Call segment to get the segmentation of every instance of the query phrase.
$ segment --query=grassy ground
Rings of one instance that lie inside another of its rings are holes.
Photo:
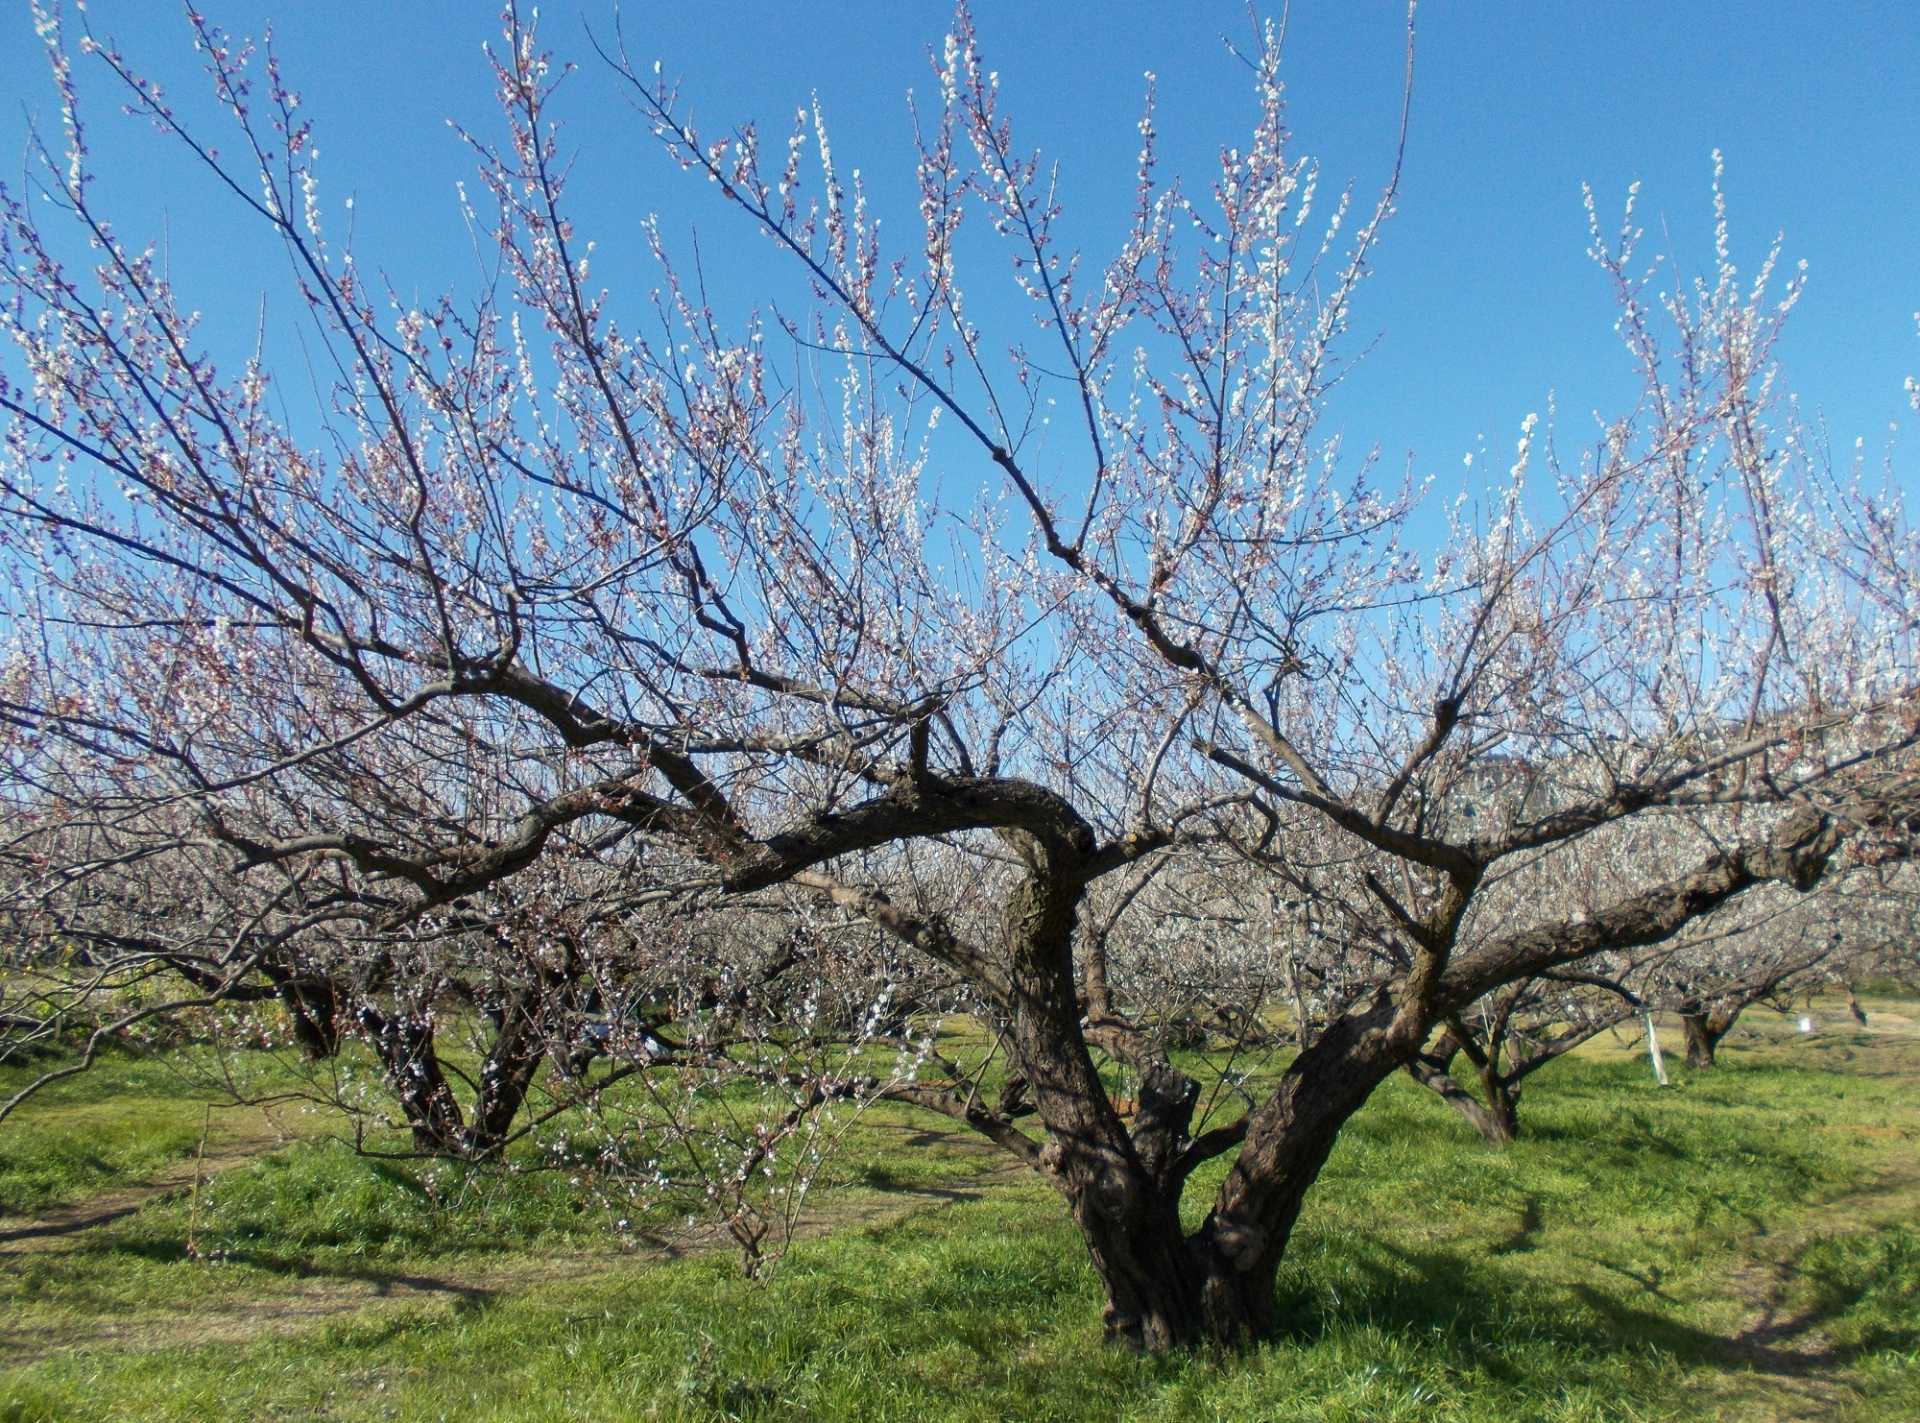
[[[996,1172],[996,1159],[900,1114],[871,1115],[839,1166],[839,1183],[771,1283],[748,1283],[725,1252],[692,1250],[677,1259],[610,1224],[552,1174],[503,1183],[366,1160],[326,1144],[300,1144],[103,1224],[13,1240],[0,1228],[0,1420],[151,1418],[515,1419],[719,1418],[1492,1420],[1905,1419],[1920,1416],[1920,1039],[1891,1004],[1868,1001],[1871,1027],[1797,1039],[1766,1015],[1727,1042],[1720,1067],[1657,1090],[1632,1045],[1602,1043],[1534,1078],[1521,1105],[1527,1139],[1496,1154],[1411,1083],[1391,1083],[1347,1131],[1310,1203],[1281,1283],[1290,1328],[1270,1345],[1227,1359],[1141,1360],[1101,1346],[1098,1290],[1058,1201],[1037,1181]],[[167,1106],[151,1066],[131,1067],[115,1089],[80,1085],[21,1122],[39,1144],[94,1163],[48,1187],[26,1151],[0,1157],[6,1201],[52,1200],[150,1168],[200,1129],[202,1106]]]
[[[54,1085],[0,1125],[0,1219],[27,1214],[167,1174],[168,1168],[206,1153],[219,1161],[254,1155],[321,1125],[290,1104],[236,1105],[210,1053],[186,1050],[168,1057],[132,1056],[110,1049],[93,1070]],[[0,1066],[0,1097],[9,1096],[54,1063]],[[252,1080],[247,1085],[271,1097],[271,1086]]]

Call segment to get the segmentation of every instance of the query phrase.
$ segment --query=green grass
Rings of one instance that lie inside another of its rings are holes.
[[[1226,1358],[1139,1359],[1101,1344],[1099,1290],[1059,1200],[1034,1179],[996,1180],[890,1224],[802,1239],[770,1283],[751,1283],[722,1252],[669,1261],[622,1255],[608,1220],[555,1172],[501,1176],[358,1158],[311,1144],[219,1177],[198,1202],[160,1202],[61,1250],[9,1258],[0,1275],[0,1334],[19,1366],[0,1372],[0,1421],[36,1419],[968,1419],[1628,1420],[1813,1416],[1860,1420],[1920,1417],[1920,1179],[1915,1179],[1920,1041],[1833,1032],[1808,1042],[1759,1031],[1726,1050],[1721,1068],[1654,1089],[1642,1059],[1607,1048],[1557,1064],[1531,1082],[1522,1103],[1524,1140],[1495,1153],[1419,1087],[1391,1082],[1346,1131],[1306,1211],[1279,1284],[1288,1327],[1268,1345]],[[852,1216],[882,1201],[902,1210],[995,1163],[892,1109],[862,1119],[822,1201]],[[183,1242],[192,1223],[215,1260],[189,1260]],[[86,1102],[47,1113],[50,1134]]]
[[[51,1084],[0,1125],[0,1217],[26,1214],[144,1179],[160,1168],[195,1157],[205,1136],[211,1152],[234,1139],[281,1135],[281,1128],[297,1126],[297,1113],[233,1105],[233,1093],[218,1080],[211,1054],[201,1051],[155,1056],[108,1047],[90,1071]],[[0,1065],[0,1097],[9,1097],[53,1064],[42,1062]],[[268,1054],[243,1054],[242,1068],[255,1078],[247,1087],[266,1087],[265,1078],[288,1082],[280,1063]]]
[[[1516,1332],[1514,1302],[1500,1293],[1450,1302],[1440,1318],[1371,1261],[1345,1259],[1316,1240],[1307,1268],[1335,1266],[1343,1299],[1329,1314],[1307,1308],[1290,1336],[1242,1358],[1157,1361],[1120,1355],[1098,1342],[1099,1299],[1075,1238],[1044,1191],[1024,1186],[995,1199],[804,1247],[769,1287],[751,1286],[722,1260],[698,1260],[532,1291],[485,1308],[417,1313],[322,1329],[299,1343],[50,1361],[21,1381],[54,1417],[110,1417],[121,1407],[155,1418],[288,1416],[507,1419],[792,1417],[901,1419],[1235,1418],[1360,1419],[1500,1417],[1573,1420],[1636,1416],[1616,1406],[1638,1397],[1655,1406],[1677,1376],[1674,1364],[1593,1345],[1585,1320],[1554,1312]]]

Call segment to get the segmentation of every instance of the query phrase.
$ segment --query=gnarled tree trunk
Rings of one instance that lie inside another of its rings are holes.
[[[494,1160],[504,1149],[509,1132],[526,1099],[548,1047],[539,1012],[539,995],[531,991],[515,995],[502,1011],[494,1042],[481,1069],[470,1125],[464,1137],[464,1153],[478,1160]]]
[[[432,1022],[423,1014],[398,1012],[390,1016],[369,1005],[363,1005],[356,1014],[366,1037],[384,1066],[417,1151],[457,1156],[467,1155],[467,1134],[461,1109],[440,1065],[434,1045]]]
[[[1183,1239],[1178,1224],[1178,1198],[1186,1176],[1209,1153],[1186,1137],[1195,1098],[1168,1090],[1184,1078],[1171,1068],[1143,1083],[1141,1119],[1133,1139],[1142,1146],[1140,1175],[1074,1206],[1107,1295],[1106,1328],[1111,1341],[1153,1352],[1202,1343],[1233,1347],[1270,1334],[1276,1325],[1275,1287],[1278,1271],[1307,1193],[1324,1166],[1340,1130],[1380,1083],[1401,1067],[1413,1049],[1386,1031],[1394,1014],[1384,995],[1371,1009],[1336,1023],[1287,1069],[1274,1096],[1246,1121],[1241,1151],[1200,1230]]]
[[[1715,1066],[1717,1045],[1738,1019],[1738,1010],[1702,1010],[1684,1011],[1680,1014],[1686,1042],[1686,1065],[1692,1070],[1704,1070]]]
[[[1519,1090],[1493,1069],[1477,1069],[1477,1075],[1486,1099],[1477,1098],[1453,1076],[1447,1063],[1436,1060],[1435,1055],[1421,1055],[1408,1064],[1408,1072],[1418,1082],[1432,1091],[1463,1117],[1488,1144],[1500,1146],[1511,1144],[1519,1134],[1517,1107]]]
[[[1011,897],[1003,922],[1009,947],[1012,1056],[1049,1136],[1039,1161],[1065,1198],[1108,1295],[1106,1323],[1109,1338],[1156,1353],[1197,1339],[1197,1287],[1190,1271],[1178,1216],[1179,1182],[1165,1179],[1170,1163],[1143,1156],[1108,1098],[1080,1029],[1072,950],[1075,919],[1086,880],[1080,862],[1085,850],[1070,836],[1045,840],[1021,836],[1016,842],[1029,859],[1031,873]],[[1167,1083],[1177,1097],[1171,1102],[1155,1094],[1155,1078],[1142,1082],[1142,1129],[1148,1140],[1172,1140],[1193,1109],[1194,1094]]]
[[[277,994],[289,1015],[295,1040],[310,1061],[323,1061],[337,1055],[342,1039],[343,995],[334,983],[322,977],[286,975],[276,979]]]

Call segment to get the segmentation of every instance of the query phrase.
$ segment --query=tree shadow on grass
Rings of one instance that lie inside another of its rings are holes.
[[[1455,1252],[1415,1250],[1376,1240],[1342,1252],[1337,1272],[1347,1277],[1337,1295],[1317,1286],[1312,1269],[1299,1271],[1293,1292],[1282,1296],[1283,1339],[1306,1345],[1357,1323],[1433,1342],[1483,1363],[1489,1362],[1487,1342],[1518,1334],[1549,1344],[1562,1359],[1590,1354],[1641,1355],[1651,1346],[1685,1365],[1748,1369],[1783,1378],[1802,1378],[1844,1367],[1869,1354],[1920,1344],[1920,1331],[1880,1331],[1861,1345],[1835,1346],[1824,1332],[1861,1302],[1862,1291],[1830,1287],[1816,1290],[1814,1303],[1791,1312],[1785,1307],[1789,1284],[1803,1277],[1791,1259],[1775,1269],[1763,1289],[1728,1287],[1751,1305],[1758,1319],[1731,1333],[1702,1328],[1676,1316],[1682,1303],[1666,1292],[1660,1270],[1639,1271],[1595,1256],[1582,1257],[1601,1271],[1636,1285],[1638,1298],[1583,1280],[1557,1285],[1464,1260]]]
[[[322,1261],[309,1254],[244,1247],[222,1247],[210,1256],[210,1262],[222,1267],[250,1268],[288,1281],[348,1285],[376,1300],[407,1293],[453,1299],[459,1307],[478,1308],[499,1298],[502,1289],[447,1275],[388,1269],[371,1263]],[[193,1258],[183,1243],[158,1240],[119,1241],[102,1249],[99,1253],[172,1264]]]
[[[1244,1354],[1121,1359],[1063,1371],[1060,1361],[1081,1347],[1094,1327],[1088,1280],[1053,1254],[1042,1263],[955,1222],[944,1237],[938,1272],[915,1279],[912,1308],[897,1299],[873,1347],[877,1357],[923,1350],[932,1336],[947,1350],[938,1369],[915,1375],[929,1415],[991,1407],[1075,1417],[1095,1395],[1120,1413],[1156,1394],[1199,1407],[1201,1397],[1233,1399],[1231,1416],[1261,1416],[1267,1395],[1298,1405],[1302,1389],[1364,1394],[1370,1370],[1405,1381],[1449,1380],[1494,1416],[1527,1416],[1542,1400],[1584,1388],[1656,1414],[1675,1405],[1673,1367],[1699,1376],[1686,1379],[1682,1391],[1757,1390],[1770,1399],[1787,1392],[1823,1405],[1852,1386],[1833,1375],[1870,1350],[1836,1347],[1822,1333],[1853,1307],[1852,1297],[1814,1298],[1809,1308],[1776,1312],[1728,1333],[1693,1324],[1664,1281],[1606,1273],[1593,1283],[1564,1284],[1541,1278],[1515,1259],[1540,1227],[1523,1207],[1510,1254],[1463,1257],[1456,1247],[1404,1247],[1359,1236],[1308,1238],[1282,1277],[1279,1331]],[[756,1345],[736,1341],[714,1362],[713,1376],[731,1387],[772,1386]],[[1072,1347],[1056,1341],[1008,1352],[1009,1321],[1049,1319],[1038,1338],[1062,1328],[1084,1342]],[[880,1246],[854,1251],[838,1268],[869,1284]],[[846,1365],[821,1363],[810,1343],[782,1367],[816,1372]],[[1066,1248],[1065,1231],[1033,1232]]]
[[[868,1129],[876,1133],[897,1134],[902,1138],[898,1145],[904,1150],[919,1150],[941,1147],[979,1150],[980,1140],[968,1133],[914,1123],[870,1123]]]
[[[127,1201],[116,1201],[111,1204],[62,1212],[51,1218],[43,1218],[23,1227],[0,1229],[0,1245],[54,1238],[76,1234],[112,1223],[134,1214],[147,1204],[149,1198]]]
[[[1494,1256],[1502,1256],[1530,1251],[1536,1247],[1544,1222],[1542,1202],[1538,1194],[1530,1192],[1526,1195],[1520,1216],[1511,1235],[1489,1247],[1489,1253]]]

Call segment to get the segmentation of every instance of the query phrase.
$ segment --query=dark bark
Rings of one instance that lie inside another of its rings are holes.
[[[426,1015],[414,1013],[385,1014],[368,1004],[356,1013],[362,1032],[383,1064],[417,1151],[472,1161],[494,1161],[502,1153],[549,1048],[537,990],[529,988],[497,1004],[488,1016],[496,1025],[495,1037],[475,1084],[471,1112],[464,1112],[437,1054],[432,1023]]]
[[[1049,1138],[1039,1160],[1067,1201],[1109,1297],[1108,1335],[1149,1351],[1163,1351],[1193,1337],[1187,1320],[1159,1318],[1182,1254],[1176,1195],[1159,1189],[1107,1095],[1079,1026],[1079,998],[1073,978],[1072,936],[1084,882],[1075,872],[1078,846],[1035,842],[1025,846],[1033,870],[1013,895],[1004,920],[1010,960],[1010,1047]]]
[[[1273,1096],[1250,1118],[1245,1142],[1205,1222],[1189,1244],[1200,1279],[1200,1314],[1204,1338],[1232,1346],[1269,1334],[1276,1323],[1274,1290],[1277,1272],[1306,1195],[1326,1162],[1340,1130],[1380,1084],[1409,1060],[1419,1044],[1408,1038],[1391,997],[1383,991],[1369,1004],[1333,1022],[1286,1070]]]
[[[1715,1066],[1717,1045],[1738,1019],[1739,1007],[1710,1010],[1696,1007],[1684,1011],[1680,1014],[1686,1042],[1686,1065],[1692,1070],[1704,1070]]]
[[[536,1011],[538,998],[531,992],[517,995],[505,1005],[493,1045],[481,1069],[471,1123],[462,1140],[465,1154],[475,1159],[495,1159],[502,1149],[547,1051],[546,1035]]]
[[[1011,896],[1002,921],[1007,953],[1008,1044],[1016,1075],[1048,1135],[1036,1162],[1065,1198],[1107,1295],[1105,1322],[1109,1341],[1149,1353],[1195,1344],[1212,1333],[1204,1316],[1205,1253],[1185,1240],[1178,1209],[1184,1181],[1196,1162],[1188,1135],[1198,1097],[1198,1085],[1128,1034],[1107,1046],[1140,1067],[1140,1102],[1131,1133],[1107,1095],[1083,1030],[1073,951],[1076,920],[1086,885],[1098,869],[1090,832],[1068,824],[1043,835],[1022,831],[1006,837],[1028,863],[1029,873]]]
[[[257,1002],[277,997],[288,1013],[295,1039],[310,1061],[328,1060],[338,1052],[342,1039],[346,999],[339,986],[322,975],[299,971],[262,957],[256,966],[268,983],[230,983],[225,974],[185,956],[171,955],[166,960],[188,982],[217,994],[228,1002]]]
[[[321,977],[284,975],[276,979],[278,995],[290,1018],[295,1039],[309,1060],[320,1061],[336,1056],[341,1044],[345,1006],[341,992],[335,984]]]
[[[1517,1106],[1520,1090],[1497,1072],[1486,1069],[1476,1070],[1486,1100],[1475,1097],[1450,1071],[1452,1054],[1438,1051],[1417,1057],[1408,1064],[1409,1075],[1432,1091],[1465,1119],[1489,1145],[1504,1146],[1515,1140],[1519,1132]]]
[[[366,1037],[382,1063],[412,1135],[416,1151],[465,1157],[468,1145],[463,1113],[439,1063],[433,1040],[433,1027],[426,1015],[410,1013],[384,1014],[369,1005],[361,1007],[357,1015]]]
[[[1288,1067],[1274,1096],[1239,1128],[1190,1136],[1199,1087],[1120,1020],[1100,1020],[1082,1029],[1073,971],[1072,932],[1085,880],[1078,848],[1054,842],[1026,848],[1033,872],[1012,898],[1005,921],[1010,963],[1010,1047],[1050,1139],[1038,1159],[1066,1199],[1106,1293],[1105,1325],[1109,1342],[1150,1353],[1209,1343],[1231,1347],[1268,1335],[1274,1329],[1276,1276],[1299,1211],[1345,1123],[1383,1080],[1410,1060],[1424,1035],[1418,1010],[1388,990],[1336,1021]],[[1181,1229],[1178,1206],[1187,1176],[1200,1162],[1234,1144],[1242,1148],[1208,1219],[1190,1238]],[[1088,1049],[1088,1034],[1140,1070],[1140,1106],[1130,1134],[1109,1101]]]

